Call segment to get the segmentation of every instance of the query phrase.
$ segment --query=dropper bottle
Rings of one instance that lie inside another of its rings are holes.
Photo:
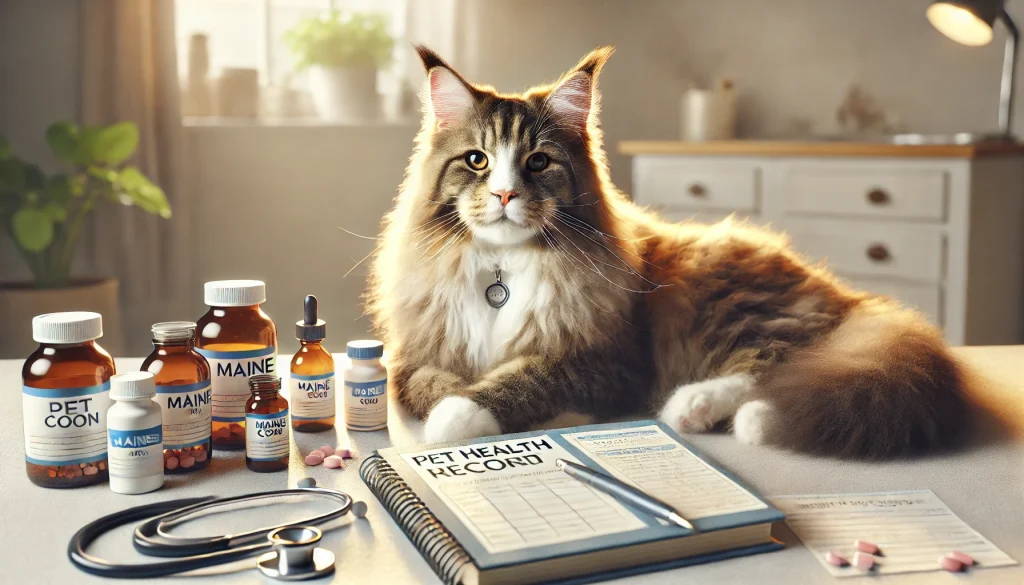
[[[291,426],[297,432],[316,432],[334,428],[336,411],[335,400],[335,365],[331,354],[321,345],[326,336],[326,322],[318,317],[318,302],[316,296],[308,295],[304,301],[304,318],[296,323],[296,336],[300,343],[300,348],[292,359],[290,368],[289,395],[291,403]]]

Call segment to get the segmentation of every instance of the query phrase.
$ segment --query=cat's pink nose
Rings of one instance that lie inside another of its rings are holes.
[[[503,207],[508,205],[509,201],[519,195],[517,192],[506,190],[499,190],[492,192],[492,196],[493,195],[500,198]]]

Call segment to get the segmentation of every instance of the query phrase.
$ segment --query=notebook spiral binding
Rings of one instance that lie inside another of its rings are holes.
[[[367,458],[360,466],[360,475],[364,482],[383,504],[385,508],[443,582],[449,585],[458,584],[462,569],[472,562],[469,556],[420,499],[409,487],[388,462],[377,454]]]

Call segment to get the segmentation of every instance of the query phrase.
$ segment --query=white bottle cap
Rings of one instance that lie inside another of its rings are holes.
[[[33,339],[39,343],[67,344],[76,343],[82,343],[103,337],[102,318],[100,314],[93,312],[60,312],[38,315],[32,319]]]
[[[257,305],[266,301],[265,283],[257,280],[224,280],[204,283],[205,303],[210,306],[227,307],[233,307]]]
[[[131,372],[112,376],[110,380],[111,386],[109,395],[111,399],[121,400],[146,399],[155,396],[156,392],[154,374],[147,372]]]

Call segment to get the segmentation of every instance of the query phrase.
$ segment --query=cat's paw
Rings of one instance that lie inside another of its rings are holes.
[[[496,418],[487,410],[469,398],[454,396],[450,396],[438,402],[430,412],[425,422],[425,441],[430,442],[445,442],[500,434],[501,430]]]
[[[657,419],[682,433],[695,433],[708,431],[718,422],[733,415],[744,397],[753,386],[754,379],[748,375],[732,375],[681,386],[676,389],[659,414]]]
[[[768,403],[762,400],[755,400],[743,404],[736,413],[733,420],[733,428],[734,436],[742,443],[750,445],[758,445],[765,443],[765,433],[767,421],[771,414],[771,408]]]

